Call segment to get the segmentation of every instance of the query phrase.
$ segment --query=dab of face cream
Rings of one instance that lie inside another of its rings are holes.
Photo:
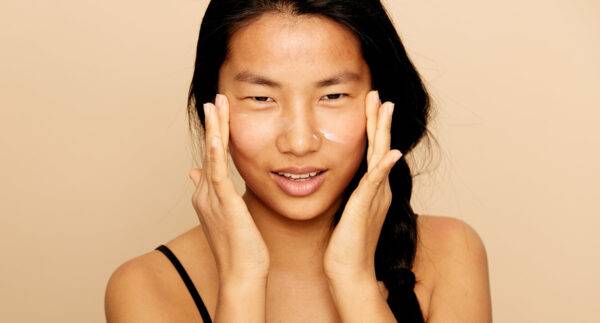
[[[323,129],[320,129],[320,131],[327,140],[338,143],[342,143],[342,141],[335,135],[333,133]]]

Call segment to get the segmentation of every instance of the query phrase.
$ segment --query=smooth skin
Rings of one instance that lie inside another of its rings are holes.
[[[370,79],[356,42],[346,30],[327,20],[299,18],[290,26],[288,17],[266,15],[238,33],[232,42],[233,59],[222,68],[218,97],[213,104],[206,104],[206,148],[217,137],[215,148],[205,149],[203,169],[191,170],[190,175],[196,187],[192,202],[200,220],[200,225],[167,243],[186,268],[216,322],[258,321],[313,322],[395,322],[386,301],[387,291],[374,277],[373,257],[377,239],[391,199],[388,176],[399,152],[389,147],[392,102],[381,103],[369,87]],[[419,239],[414,269],[417,280],[415,292],[428,322],[491,322],[491,306],[486,252],[481,239],[469,225],[455,218],[419,215]],[[153,251],[128,261],[115,270],[108,283],[105,298],[106,315],[108,322],[196,322],[201,320],[195,306],[176,271],[161,253]],[[293,156],[330,167],[329,178],[313,199],[300,202],[284,197],[266,185],[265,169],[286,163],[268,164],[283,156]],[[342,219],[322,249],[318,243],[325,219],[335,210],[337,195],[352,174],[352,168],[335,167],[341,159],[354,166],[367,148],[369,169],[344,210]],[[317,124],[327,122],[330,113],[339,113],[336,119],[343,119],[346,127],[328,124],[346,140],[342,147],[329,146],[326,141],[310,140]],[[233,75],[250,68],[264,72],[284,85],[279,89],[233,82]],[[337,71],[350,69],[368,77],[353,83],[337,84],[325,89],[312,89],[309,84]],[[227,174],[227,149],[250,188],[242,197],[237,195]],[[269,108],[259,113],[253,109],[259,104],[246,98],[258,92],[274,100],[260,106]],[[263,122],[261,129],[248,127],[248,119],[274,120],[274,123]],[[322,100],[323,94],[349,93],[348,97],[339,100]],[[293,127],[282,130],[274,126],[281,122],[280,115],[293,122]],[[366,130],[361,137],[355,130],[360,126]]]

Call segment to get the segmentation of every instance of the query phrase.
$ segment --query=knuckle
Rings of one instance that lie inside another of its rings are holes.
[[[217,159],[217,154],[214,148],[210,148],[209,154],[208,158],[209,162],[211,165],[215,163]]]
[[[225,176],[224,176],[217,174],[213,173],[211,177],[211,183],[216,186],[220,186],[225,180]]]
[[[211,214],[212,215],[216,214],[216,211],[218,211],[218,207],[213,203],[209,203],[206,207],[206,210],[205,210],[207,214]]]
[[[192,199],[192,204],[194,208],[195,209],[200,212],[203,213],[204,209],[204,203],[202,203],[202,199],[197,195],[193,195],[191,201]]]
[[[387,210],[388,210],[388,212],[391,205],[391,200],[386,200],[384,206],[386,211]]]
[[[383,159],[384,158],[380,159],[376,166],[374,167],[373,174],[380,182],[384,176],[386,170],[385,167],[386,166]]]
[[[392,196],[392,191],[389,185],[386,185],[384,192],[384,196],[389,199],[391,200]]]
[[[363,186],[367,184],[367,177],[369,176],[363,176],[359,182],[357,189],[358,190],[360,190]]]
[[[388,191],[390,190],[386,190],[384,193],[384,199],[386,207],[389,208],[391,206],[392,200],[392,196],[391,192]]]
[[[375,187],[379,186],[379,185],[381,181],[378,177],[375,172],[372,172],[367,178],[367,182],[371,187]]]
[[[191,197],[191,200],[193,204],[198,204],[198,202],[200,199],[200,191],[197,189],[198,190],[194,191]]]
[[[210,149],[209,150],[209,159],[211,162],[215,162],[217,159],[219,154],[218,149],[217,147],[211,145]]]

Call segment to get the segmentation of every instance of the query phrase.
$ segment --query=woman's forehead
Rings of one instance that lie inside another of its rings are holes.
[[[346,28],[329,19],[316,16],[294,16],[279,14],[265,14],[258,19],[238,30],[232,37],[229,45],[228,62],[237,70],[254,70],[267,71],[275,69],[279,70],[286,68],[290,71],[305,71],[310,68],[337,70],[352,70],[360,72],[364,63],[358,39]]]

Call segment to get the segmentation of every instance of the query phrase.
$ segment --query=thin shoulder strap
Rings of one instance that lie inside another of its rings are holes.
[[[192,297],[199,311],[202,318],[205,323],[213,323],[207,309],[201,297],[191,279],[183,266],[173,252],[165,245],[161,244],[161,245],[154,249],[158,250],[164,254],[169,259],[176,269],[181,277]]]

